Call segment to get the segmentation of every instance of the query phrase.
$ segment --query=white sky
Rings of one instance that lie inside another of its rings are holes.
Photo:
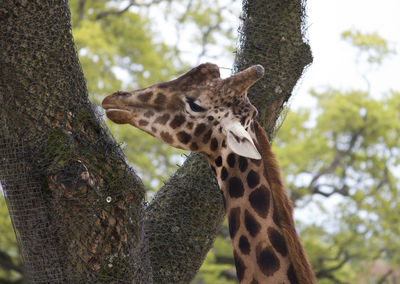
[[[310,98],[307,94],[310,88],[314,88],[330,86],[342,89],[351,89],[355,88],[366,89],[366,84],[360,75],[361,67],[356,65],[356,49],[341,39],[341,33],[346,30],[356,29],[365,32],[376,32],[389,42],[391,48],[400,51],[400,0],[307,0],[307,37],[310,42],[314,58],[314,62],[305,73],[295,90],[292,99],[292,108],[309,105]],[[393,89],[400,90],[400,54],[390,56],[377,71],[369,73],[368,78],[371,84],[371,93],[378,94]],[[196,55],[200,50],[193,47],[190,38],[190,31],[192,27],[188,26],[182,33],[179,48],[184,51],[182,57],[194,66],[197,64]],[[159,17],[159,10],[155,9],[151,14],[156,24],[156,29],[160,29],[160,34],[168,44],[176,44],[175,30],[164,19]],[[203,58],[201,62],[209,61],[228,68],[233,66],[233,57],[231,53],[213,58]],[[236,21],[235,31],[239,23],[238,17],[241,11],[241,1],[236,0],[232,9],[237,13],[237,17],[229,19],[232,24]],[[230,76],[230,70],[221,70],[222,77]]]
[[[306,104],[308,90],[313,87],[331,86],[336,88],[345,89],[355,88],[366,89],[366,84],[360,75],[360,71],[355,64],[355,49],[341,39],[340,35],[344,30],[355,29],[365,32],[376,32],[389,42],[390,47],[400,52],[400,0],[395,0],[308,0],[307,8],[308,20],[308,36],[314,57],[314,61],[305,74],[292,102],[292,108]],[[396,54],[389,57],[377,71],[370,73],[371,90],[374,95],[393,89],[400,90],[400,54]]]
[[[308,18],[307,22],[308,30],[308,35],[314,58],[314,62],[305,73],[292,98],[291,108],[310,105],[310,98],[307,92],[312,88],[324,87],[329,86],[341,89],[361,89],[366,90],[366,84],[360,75],[360,68],[356,64],[356,50],[349,44],[343,41],[340,36],[344,30],[355,29],[365,32],[376,32],[389,42],[391,48],[400,53],[400,0],[383,0],[379,1],[369,0],[308,0],[307,9]],[[400,91],[400,54],[396,54],[389,57],[377,71],[369,73],[368,78],[371,84],[371,92],[375,97],[391,89]],[[331,218],[323,219],[314,217],[323,215],[315,202],[310,203],[303,209],[297,208],[295,214],[297,218],[306,223],[315,222],[326,225],[335,223],[334,212],[336,206],[342,199],[335,195],[327,199],[320,196],[313,196],[313,200],[321,203],[324,208],[330,213]]]

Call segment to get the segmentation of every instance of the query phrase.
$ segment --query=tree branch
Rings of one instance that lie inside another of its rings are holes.
[[[96,19],[97,20],[98,20],[111,15],[120,15],[124,13],[129,10],[129,8],[136,4],[137,3],[133,0],[129,2],[129,3],[125,8],[121,9],[115,9],[104,11],[101,12],[97,14]]]
[[[18,238],[18,244],[23,255],[27,281],[33,283],[44,282],[59,283],[66,279],[78,283],[112,283],[116,278],[114,271],[118,271],[118,280],[131,282],[134,269],[130,263],[131,251],[138,238],[140,213],[144,196],[144,189],[139,179],[126,163],[121,149],[105,128],[93,106],[89,101],[84,77],[77,56],[72,38],[68,6],[66,1],[54,3],[50,1],[27,1],[20,5],[12,1],[5,1],[3,5],[0,28],[0,67],[0,178],[5,194],[7,204]]]
[[[125,7],[121,9],[112,9],[98,13],[96,16],[96,20],[99,20],[108,16],[113,15],[117,15],[117,16],[122,14],[129,10],[132,6],[143,7],[148,7],[159,3],[163,0],[155,0],[151,2],[147,3],[138,3],[134,0],[131,0],[126,7]],[[171,0],[167,0],[169,1]]]
[[[334,194],[337,193],[343,196],[349,196],[349,187],[345,184],[343,184],[343,186],[339,188],[332,185],[329,185],[326,184],[322,185],[317,185],[311,188],[310,192],[312,193],[310,194],[319,194],[325,197],[329,197]],[[331,187],[332,189],[332,191],[328,192],[321,191],[320,188],[323,187]]]
[[[265,68],[265,76],[251,87],[248,94],[251,101],[258,108],[260,122],[266,130],[271,141],[276,129],[280,128],[276,124],[284,105],[291,96],[294,86],[302,75],[304,68],[312,62],[312,57],[310,47],[304,40],[303,30],[304,10],[305,1],[285,1],[283,5],[281,0],[243,0],[242,24],[239,31],[240,39],[236,55],[234,70],[235,72],[243,70],[251,65],[260,64]]]
[[[146,235],[151,236],[148,242],[153,272],[153,280],[157,283],[189,283],[196,273],[213,243],[224,216],[221,194],[216,179],[204,157],[198,154],[191,154],[187,159],[184,164],[166,183],[157,193],[147,208],[145,225]]]
[[[331,267],[320,270],[315,273],[316,277],[319,278],[328,277],[326,276],[331,275],[334,271],[338,270],[346,264],[350,258],[350,256],[347,251],[343,251],[344,257],[338,264]],[[340,254],[338,254],[338,259],[340,256]]]
[[[318,185],[318,182],[321,177],[327,174],[334,172],[341,163],[343,159],[351,153],[358,139],[363,131],[363,128],[362,128],[352,134],[349,144],[345,151],[339,150],[336,144],[336,138],[335,143],[336,154],[330,164],[324,168],[320,169],[318,173],[313,177],[308,187],[310,192],[313,194],[319,194],[328,197],[336,193],[340,194],[344,196],[349,196],[349,188],[344,182],[341,188],[331,185],[323,185],[333,188],[332,192],[327,193],[320,190],[321,185]],[[342,178],[343,180],[346,174]]]

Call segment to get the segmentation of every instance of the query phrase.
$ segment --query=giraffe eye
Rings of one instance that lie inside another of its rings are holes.
[[[189,99],[187,101],[192,111],[197,112],[205,112],[206,110],[202,107],[194,102],[193,100]]]

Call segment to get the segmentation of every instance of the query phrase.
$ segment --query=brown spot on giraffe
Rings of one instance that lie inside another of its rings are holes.
[[[291,205],[283,186],[278,166],[265,133],[254,119],[258,112],[247,97],[247,89],[263,75],[263,67],[254,66],[225,79],[220,78],[218,67],[214,64],[206,63],[195,68],[171,82],[159,83],[138,91],[120,92],[107,96],[102,104],[107,116],[116,123],[129,123],[151,134],[155,137],[173,146],[205,155],[217,177],[222,194],[222,198],[227,215],[238,279],[240,283],[315,283],[315,279],[305,256],[295,229]]]
[[[260,243],[256,248],[256,253],[257,263],[259,267],[263,274],[267,276],[271,276],[277,271],[280,269],[280,263],[279,259],[274,252],[272,248],[273,247],[265,247],[264,249]]]
[[[164,114],[160,116],[155,119],[154,124],[161,124],[163,125],[167,123],[170,117],[170,114],[166,113],[167,114]]]
[[[165,103],[167,99],[167,97],[162,93],[158,93],[156,98],[154,102],[155,104],[159,106]]]
[[[168,132],[163,132],[163,130],[160,134],[161,138],[167,143],[173,143],[174,139],[173,138]]]
[[[268,188],[263,185],[261,185],[261,186],[250,193],[248,198],[251,206],[256,213],[262,218],[266,218],[269,210],[270,198],[270,193]]]
[[[144,117],[147,118],[153,117],[155,113],[151,110],[149,110],[144,113]]]
[[[290,282],[290,284],[300,284],[297,278],[293,265],[291,264],[288,269],[287,272],[287,276]]]
[[[235,263],[237,276],[239,281],[241,282],[243,280],[245,271],[246,270],[246,266],[240,256],[234,250],[234,261]]]
[[[228,173],[227,169],[224,167],[222,167],[220,177],[223,182],[225,181],[229,174]]]
[[[154,94],[150,91],[143,93],[138,95],[138,99],[142,102],[148,102],[153,95]]]
[[[243,235],[242,235],[239,240],[239,241],[238,245],[240,250],[243,254],[248,255],[250,253],[251,249],[249,241],[247,237]]]
[[[261,225],[250,212],[246,209],[245,212],[245,218],[244,223],[245,221],[245,226],[247,230],[252,237],[254,237],[259,233],[261,229]]]
[[[279,231],[272,227],[269,227],[268,230],[268,236],[271,243],[275,250],[281,254],[282,256],[286,256],[288,253],[287,246],[282,234]]]
[[[244,194],[244,189],[242,181],[237,177],[236,178],[235,176],[230,178],[228,184],[228,188],[229,196],[233,198],[239,198],[243,196]]]
[[[185,144],[189,143],[191,139],[191,135],[184,131],[181,131],[177,133],[177,137],[179,141]]]
[[[188,122],[186,125],[186,127],[188,130],[192,130],[194,123],[192,122]]]
[[[235,167],[236,159],[236,158],[235,154],[231,153],[230,153],[227,158],[227,163],[231,169],[232,168]]]
[[[191,143],[190,148],[191,151],[197,151],[199,148],[196,142],[192,142],[194,143]]]
[[[240,226],[240,215],[241,211],[239,207],[235,207],[237,208],[232,208],[229,213],[229,232],[232,240],[234,238]]]
[[[211,137],[212,133],[212,129],[211,129],[203,136],[202,141],[203,144],[207,144],[209,141]]]
[[[185,116],[181,115],[176,115],[170,123],[170,127],[171,125],[172,129],[175,129],[181,126],[186,120]]]
[[[238,162],[240,171],[243,172],[245,172],[248,166],[248,163],[247,158],[240,156],[239,157]]]
[[[216,138],[212,138],[210,144],[210,150],[214,152],[218,149],[218,140]]]
[[[222,160],[221,156],[218,156],[214,161],[214,162],[217,167],[221,167],[222,165]]]
[[[195,129],[194,134],[196,136],[198,136],[202,134],[206,128],[206,124],[202,123],[201,123],[197,125]]]
[[[255,170],[250,170],[248,174],[246,180],[247,178],[247,183],[250,188],[253,188],[259,184],[260,178],[259,174],[254,171]]]
[[[145,120],[139,120],[139,126],[144,126],[148,125],[149,122]]]

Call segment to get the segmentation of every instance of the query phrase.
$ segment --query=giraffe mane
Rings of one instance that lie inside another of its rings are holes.
[[[298,283],[307,284],[316,283],[315,276],[311,269],[311,267],[301,243],[295,227],[295,223],[293,217],[293,208],[292,201],[289,199],[281,177],[281,170],[275,155],[272,151],[268,138],[265,131],[257,121],[255,121],[254,126],[260,152],[264,165],[266,178],[269,183],[274,205],[274,214],[277,214],[275,219],[279,220],[279,225],[282,231],[283,236],[288,248],[289,258],[293,267],[293,272],[295,273]]]

